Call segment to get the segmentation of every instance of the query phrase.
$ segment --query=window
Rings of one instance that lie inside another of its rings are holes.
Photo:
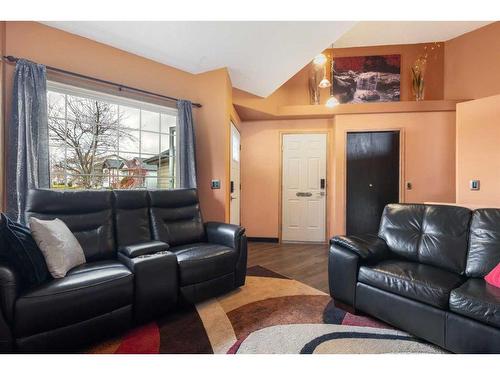
[[[235,125],[231,122],[231,135],[232,141],[231,139],[232,149],[232,158],[235,162],[239,162],[240,158],[240,137]]]
[[[50,169],[50,180],[52,189],[103,189],[174,188],[176,180],[176,132],[177,110],[171,108],[86,90],[53,82],[48,82],[48,106]]]

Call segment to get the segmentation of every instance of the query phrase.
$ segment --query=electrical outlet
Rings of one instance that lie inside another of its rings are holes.
[[[212,180],[211,183],[211,189],[220,189],[220,180]]]

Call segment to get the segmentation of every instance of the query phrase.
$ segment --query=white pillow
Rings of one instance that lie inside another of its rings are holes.
[[[49,220],[41,220],[31,217],[29,221],[30,228],[34,239],[43,254],[49,271],[54,278],[64,278],[69,270],[79,265],[86,263],[85,255],[81,246],[76,238],[63,221],[59,219]]]

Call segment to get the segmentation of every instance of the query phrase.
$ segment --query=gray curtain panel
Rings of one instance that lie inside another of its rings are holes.
[[[49,188],[49,143],[47,107],[46,66],[23,60],[19,60],[16,65],[14,77],[12,101],[12,111],[8,129],[6,185],[7,195],[7,213],[12,219],[25,224],[24,213],[26,205],[26,196],[29,188]]]
[[[177,154],[178,168],[178,177],[179,181],[178,186],[181,188],[197,188],[196,173],[195,138],[194,127],[191,102],[187,100],[178,100],[177,104],[178,110],[178,150]]]

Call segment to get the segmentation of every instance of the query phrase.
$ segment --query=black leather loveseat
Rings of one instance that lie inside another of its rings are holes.
[[[486,283],[483,277],[500,262],[500,209],[479,209],[474,211],[461,207],[441,205],[391,204],[384,209],[378,234],[332,237],[329,258],[329,274],[330,294],[337,301],[376,317],[388,323],[453,352],[462,353],[500,353],[500,289]]]
[[[246,237],[242,227],[220,223],[202,223],[196,189],[136,191],[73,191],[33,190],[29,192],[26,216],[44,219],[58,218],[64,221],[82,245],[87,263],[73,269],[63,279],[52,279],[26,291],[20,285],[18,275],[8,264],[0,264],[0,352],[22,351],[26,352],[71,351],[106,335],[125,329],[135,323],[144,321],[163,314],[177,305],[180,300],[194,303],[227,292],[244,284],[246,272]]]

